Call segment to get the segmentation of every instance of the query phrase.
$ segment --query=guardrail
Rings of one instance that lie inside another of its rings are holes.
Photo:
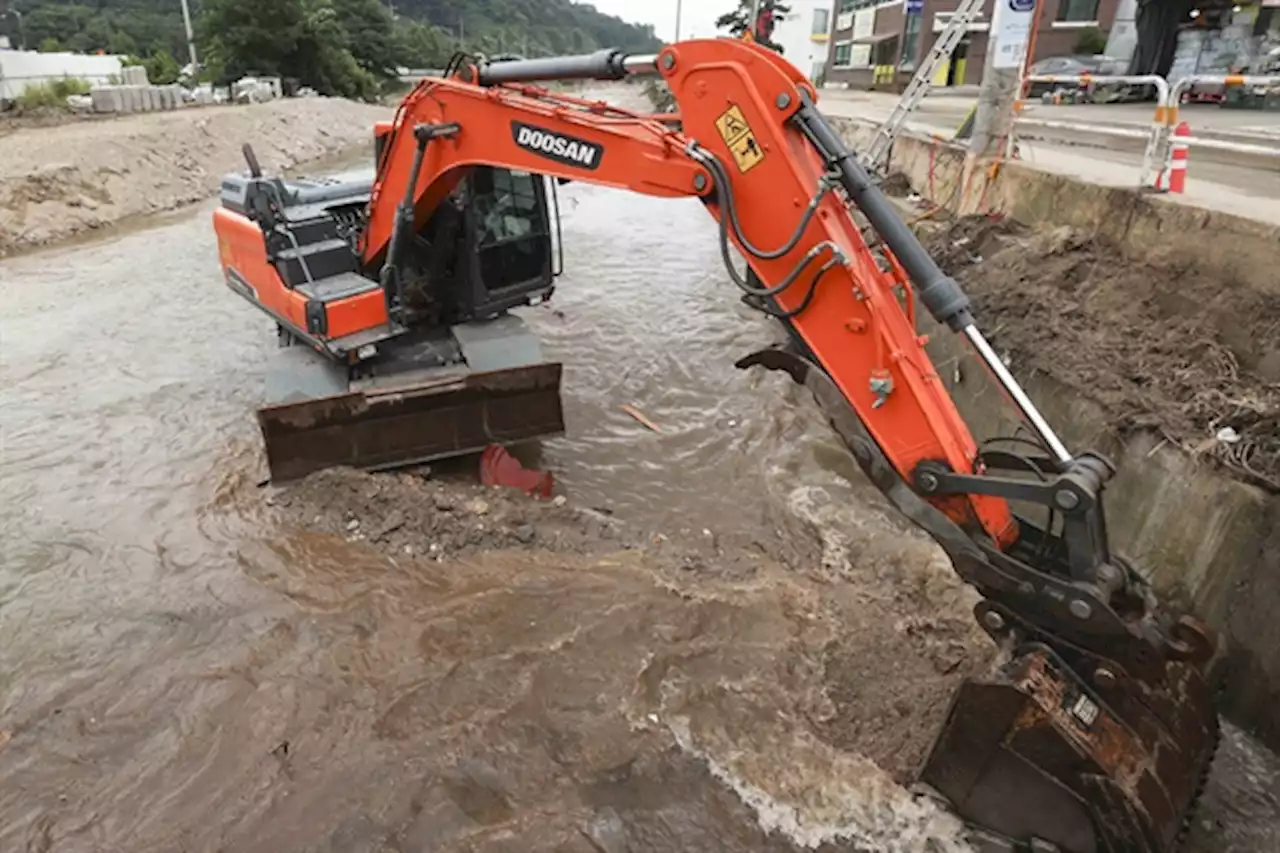
[[[1045,82],[1049,83],[1070,82],[1082,87],[1098,84],[1149,85],[1156,89],[1158,103],[1148,132],[1139,181],[1139,187],[1150,186],[1159,174],[1167,155],[1161,147],[1161,141],[1166,138],[1168,127],[1167,104],[1172,93],[1166,79],[1157,75],[1093,75],[1085,74],[1068,76],[1050,75],[1030,75],[1024,78],[1024,82]]]
[[[1149,129],[1145,135],[1147,139],[1138,185],[1140,189],[1157,190],[1161,174],[1167,171],[1172,153],[1172,134],[1179,121],[1179,109],[1183,95],[1191,87],[1197,84],[1224,85],[1280,85],[1280,76],[1218,75],[1193,75],[1179,79],[1172,88],[1164,78],[1153,75],[1118,76],[1085,74],[1068,76],[1056,75],[1031,75],[1024,78],[1024,82],[1070,83],[1083,88],[1098,84],[1149,85],[1156,87],[1157,103]],[[1250,154],[1268,154],[1275,150],[1280,157],[1280,149],[1225,141],[1204,140],[1184,137],[1186,141],[1199,145]],[[1111,128],[1105,131],[1111,135],[1134,137],[1141,134],[1132,130]],[[1053,122],[1041,121],[1044,126],[1054,126]],[[1014,136],[1010,133],[1010,151]],[[1023,106],[1019,99],[1018,110]]]

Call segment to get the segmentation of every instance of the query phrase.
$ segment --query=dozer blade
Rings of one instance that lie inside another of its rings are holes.
[[[397,467],[480,451],[492,443],[507,444],[565,432],[560,392],[562,366],[556,362],[527,366],[431,380],[412,385],[356,391],[262,408],[257,412],[272,480],[279,482],[299,478],[323,468],[345,466],[376,470]]]

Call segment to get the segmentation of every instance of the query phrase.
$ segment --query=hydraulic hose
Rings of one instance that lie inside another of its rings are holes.
[[[834,256],[813,278],[810,290],[800,306],[790,312],[778,312],[761,305],[761,310],[781,318],[793,317],[808,307],[812,300],[813,292],[821,275],[837,263],[844,263],[844,255],[840,248],[829,240],[816,244],[781,282],[771,287],[759,288],[753,286],[736,271],[731,258],[728,231],[731,226],[737,238],[745,250],[754,257],[769,260],[775,259],[794,249],[809,224],[821,198],[831,187],[825,178],[814,200],[802,218],[800,226],[781,249],[766,252],[757,248],[742,235],[740,223],[737,219],[732,185],[725,169],[713,153],[704,149],[691,147],[690,154],[711,172],[717,188],[721,210],[719,221],[719,239],[723,263],[734,284],[747,295],[758,299],[771,298],[781,293],[793,284],[808,265],[824,250],[831,249]]]

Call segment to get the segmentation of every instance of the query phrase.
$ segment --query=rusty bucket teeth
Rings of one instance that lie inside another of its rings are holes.
[[[422,382],[346,393],[265,407],[257,412],[272,480],[278,482],[296,479],[323,468],[343,466],[380,470],[481,451],[490,444],[509,444],[565,432],[560,392],[562,366],[556,362],[441,378]]]
[[[1198,781],[1191,805],[1185,817],[1176,842],[1176,851],[1185,851],[1206,790],[1208,786],[1216,758],[1221,746],[1222,733],[1219,718],[1213,717],[1212,750],[1209,760],[1205,762]]]
[[[1104,693],[1097,692],[1046,645],[1031,643],[1019,650],[1011,661],[990,677],[962,683],[921,774],[921,781],[940,792],[964,821],[980,830],[1008,840],[1008,850],[1023,849],[1033,841],[1059,853],[1174,853],[1182,847],[1207,780],[1221,733],[1202,672],[1189,663],[1170,663],[1166,683],[1157,690],[1133,681],[1120,682]]]

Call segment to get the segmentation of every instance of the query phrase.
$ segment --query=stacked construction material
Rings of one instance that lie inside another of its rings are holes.
[[[93,110],[98,113],[123,113],[144,112],[176,109],[185,103],[181,87],[177,85],[154,86],[149,83],[145,67],[140,66],[127,66],[122,69],[120,85],[95,86],[91,92]]]

